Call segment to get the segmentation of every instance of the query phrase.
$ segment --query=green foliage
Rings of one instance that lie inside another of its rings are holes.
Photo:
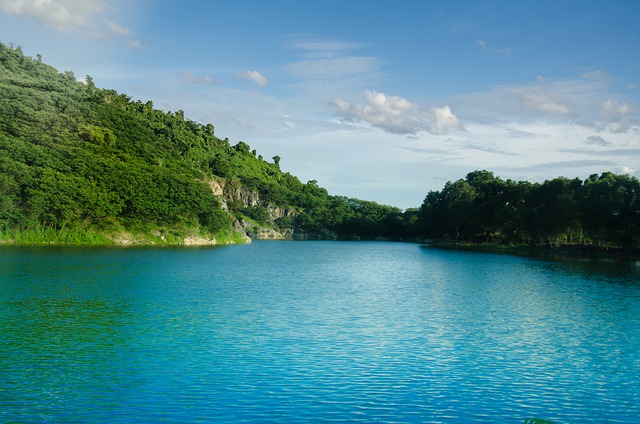
[[[132,102],[129,97],[110,90],[99,90],[88,75],[85,83],[77,82],[71,72],[60,73],[50,66],[24,56],[21,51],[0,44],[0,214],[0,224],[4,229],[4,239],[10,236],[25,241],[40,237],[51,241],[51,236],[39,230],[63,233],[81,222],[85,228],[98,230],[113,226],[128,230],[145,230],[159,226],[195,228],[207,233],[228,232],[231,227],[231,218],[221,210],[219,201],[200,177],[216,174],[209,165],[217,154],[224,153],[229,144],[215,138],[212,125],[202,126],[184,119],[182,113],[172,114],[154,110],[151,103]]]
[[[202,125],[185,118],[183,111],[172,113],[154,109],[151,102],[134,101],[128,96],[112,90],[98,88],[90,76],[78,83],[72,71],[60,72],[36,59],[24,56],[22,51],[0,44],[0,212],[0,224],[4,240],[31,242],[39,240],[66,242],[75,238],[61,234],[125,232],[150,233],[172,229],[183,234],[199,232],[233,240],[231,228],[234,218],[244,217],[257,224],[320,234],[334,233],[345,238],[397,237],[401,233],[392,227],[401,221],[401,212],[395,208],[357,200],[331,196],[315,182],[302,184],[298,178],[280,169],[280,156],[274,155],[272,164],[266,161],[246,143],[241,141],[234,145],[215,136],[213,124]],[[227,180],[232,188],[259,193],[261,203],[247,208],[241,203],[229,203],[230,213],[225,212],[205,181]],[[298,212],[274,221],[269,212],[271,206]]]
[[[20,229],[12,228],[0,228],[0,240],[21,244],[62,244],[93,245],[108,245],[114,242],[100,231],[86,226],[82,223],[78,223],[59,229],[36,224],[29,227]]]
[[[426,197],[421,209],[422,233],[428,237],[471,242],[542,245],[555,247],[570,244],[593,244],[604,247],[618,247],[628,249],[640,249],[640,183],[636,178],[625,175],[617,175],[607,172],[599,176],[593,175],[584,181],[559,177],[537,185],[525,182],[504,181],[487,171],[476,171],[467,175],[465,179],[447,183],[442,191],[432,191]]]
[[[116,142],[116,137],[110,129],[88,124],[78,124],[78,131],[80,138],[88,142],[94,143],[99,145],[108,146],[113,146]]]

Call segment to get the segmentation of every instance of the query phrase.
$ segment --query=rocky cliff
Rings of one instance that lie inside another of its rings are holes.
[[[223,179],[207,181],[212,192],[219,200],[222,209],[234,217],[233,227],[235,231],[246,235],[252,239],[287,240],[295,238],[293,223],[300,212],[294,208],[277,206],[262,200],[260,194],[254,190],[249,189],[236,182]],[[242,209],[263,207],[266,212],[266,219],[259,221],[243,215]]]

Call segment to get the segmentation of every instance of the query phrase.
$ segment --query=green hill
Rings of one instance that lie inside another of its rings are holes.
[[[353,239],[400,238],[417,219],[416,211],[406,214],[396,208],[362,200],[330,195],[314,181],[304,184],[296,177],[280,169],[278,156],[270,163],[243,141],[231,145],[228,139],[217,138],[212,124],[200,124],[186,118],[181,110],[174,113],[154,109],[152,102],[140,102],[113,90],[97,88],[89,75],[80,83],[71,71],[61,72],[35,58],[25,57],[20,48],[0,44],[0,240],[22,243],[202,243],[247,241],[246,235],[264,238],[338,238]]]

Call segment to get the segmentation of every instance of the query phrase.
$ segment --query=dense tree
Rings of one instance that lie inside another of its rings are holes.
[[[525,182],[504,181],[487,171],[475,171],[467,175],[466,179],[446,183],[442,191],[432,191],[428,193],[421,208],[421,227],[425,237],[474,242],[519,243],[554,246],[573,244],[591,244],[636,249],[640,248],[640,182],[636,178],[626,175],[617,175],[607,172],[599,176],[593,175],[584,181],[559,177],[537,185]]]
[[[152,102],[135,101],[128,96],[112,90],[98,88],[89,75],[79,83],[71,71],[59,73],[55,68],[24,56],[21,50],[0,44],[0,224],[0,235],[32,228],[48,228],[56,232],[74,225],[101,230],[148,232],[158,228],[170,231],[219,233],[229,231],[235,218],[248,219],[262,225],[275,225],[324,237],[328,235],[349,238],[391,237],[401,233],[390,228],[400,222],[401,211],[387,206],[331,195],[315,181],[304,184],[296,177],[280,169],[280,156],[275,155],[271,164],[242,140],[232,146],[228,140],[215,137],[213,124],[202,125],[186,118],[182,110],[172,113],[154,109]],[[222,179],[235,189],[258,193],[260,204],[248,206],[231,201],[227,212],[221,209],[220,199],[213,194],[207,182]],[[272,221],[269,211],[277,208],[293,210],[295,214]]]

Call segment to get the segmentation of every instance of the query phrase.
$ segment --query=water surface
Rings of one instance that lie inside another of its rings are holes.
[[[490,422],[521,423],[525,418],[538,417],[573,423],[639,422],[640,412],[640,271],[636,264],[592,262],[547,262],[505,255],[437,250],[405,243],[291,242],[256,242],[250,245],[208,248],[33,248],[0,247],[0,422]]]

